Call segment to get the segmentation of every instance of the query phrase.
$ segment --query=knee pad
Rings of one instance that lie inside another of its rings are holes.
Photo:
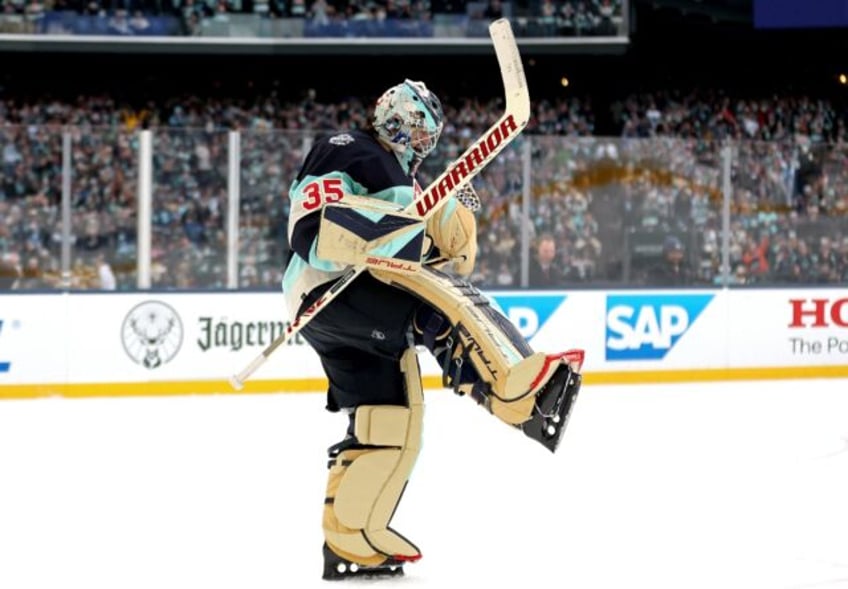
[[[407,393],[407,406],[367,405],[357,407],[353,415],[353,436],[344,443],[332,448],[323,520],[325,540],[333,551],[349,561],[368,566],[376,566],[391,558],[397,561],[415,561],[422,555],[416,546],[388,526],[396,509],[419,454],[423,419],[423,395],[418,359],[414,348],[408,348],[400,360]]]

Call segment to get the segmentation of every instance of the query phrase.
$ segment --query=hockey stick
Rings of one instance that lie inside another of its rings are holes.
[[[509,20],[502,18],[491,22],[489,30],[502,77],[506,102],[504,114],[492,126],[419,195],[405,210],[426,220],[441,208],[451,196],[455,195],[521,132],[527,124],[530,116],[530,99],[520,54]],[[234,389],[241,390],[245,382],[267,359],[278,347],[288,341],[357,277],[366,270],[365,264],[352,267],[344,274],[321,296],[303,311],[284,331],[241,371],[231,377],[230,382]]]

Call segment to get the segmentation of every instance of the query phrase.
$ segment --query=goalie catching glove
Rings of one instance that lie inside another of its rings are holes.
[[[463,206],[458,206],[456,200],[451,200],[427,221],[427,233],[443,257],[452,261],[455,272],[464,277],[470,276],[473,270],[477,253],[477,231],[476,220],[471,210]]]

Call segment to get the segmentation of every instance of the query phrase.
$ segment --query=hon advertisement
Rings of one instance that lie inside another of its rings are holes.
[[[734,290],[729,310],[728,324],[733,327],[733,334],[728,343],[734,365],[777,366],[848,366],[848,293],[843,289],[816,289],[812,290],[759,290],[752,296],[746,296],[744,292]]]

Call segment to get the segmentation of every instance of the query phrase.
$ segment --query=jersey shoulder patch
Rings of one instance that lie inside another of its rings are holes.
[[[371,193],[378,192],[398,186],[411,186],[412,180],[404,174],[394,155],[386,149],[370,134],[361,130],[335,131],[320,138],[307,158],[298,176],[298,181],[307,176],[321,176],[332,173],[342,173]]]
[[[329,143],[335,146],[345,146],[350,144],[354,142],[355,138],[349,133],[341,133],[331,136],[328,140]]]

